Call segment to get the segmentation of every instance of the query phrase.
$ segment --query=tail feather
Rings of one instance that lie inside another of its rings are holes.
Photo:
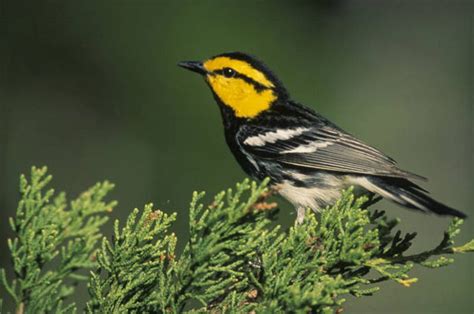
[[[395,202],[405,207],[426,212],[432,212],[439,215],[445,215],[462,218],[468,217],[462,212],[445,205],[435,200],[426,194],[428,192],[417,185],[406,179],[393,178],[370,177],[372,178],[357,178],[355,182],[371,192],[378,194]]]

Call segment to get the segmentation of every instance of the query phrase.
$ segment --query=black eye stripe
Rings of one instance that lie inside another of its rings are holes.
[[[260,92],[266,89],[270,89],[269,88],[250,78],[244,75],[237,72],[238,73],[234,76],[242,79],[246,82],[253,85],[257,92]]]
[[[233,74],[232,78],[237,78],[241,79],[250,84],[253,85],[257,92],[260,92],[266,89],[270,89],[271,88],[267,87],[260,83],[245,75],[234,70],[233,70],[235,74]],[[225,76],[227,77],[224,72],[227,68],[225,68],[223,69],[215,70],[214,73]]]

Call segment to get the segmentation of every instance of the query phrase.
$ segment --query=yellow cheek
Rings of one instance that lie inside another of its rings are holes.
[[[229,79],[218,76],[211,76],[207,78],[210,86],[224,104],[230,107],[234,110],[236,116],[242,118],[252,118],[257,116],[261,112],[269,108],[276,97],[273,91],[269,89],[258,92],[255,89],[252,85],[240,79],[229,78]]]

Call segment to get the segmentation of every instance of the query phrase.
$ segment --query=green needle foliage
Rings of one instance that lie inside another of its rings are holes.
[[[339,311],[348,296],[369,296],[379,290],[377,283],[389,280],[394,281],[405,287],[409,287],[418,280],[408,274],[415,265],[431,268],[439,268],[451,264],[453,254],[474,251],[474,240],[456,247],[453,239],[459,233],[462,220],[454,219],[438,245],[431,250],[411,255],[406,254],[417,234],[395,231],[400,221],[387,218],[384,212],[370,212],[364,208],[365,198],[355,199],[350,188],[334,206],[323,211],[318,220],[313,213],[308,214],[303,223],[284,231],[274,223],[277,206],[265,202],[268,192],[265,181],[259,185],[247,180],[226,191],[219,193],[210,205],[201,204],[205,193],[193,193],[189,211],[189,239],[180,255],[176,251],[177,236],[168,231],[177,214],[167,214],[148,205],[142,210],[135,209],[124,224],[115,220],[113,237],[103,239],[98,249],[96,245],[100,237],[99,228],[107,219],[102,213],[109,211],[116,204],[101,201],[112,186],[106,182],[95,186],[84,193],[67,208],[64,193],[53,198],[53,192],[41,192],[51,178],[45,174],[46,170],[33,168],[30,183],[22,176],[20,189],[22,194],[16,217],[10,221],[15,237],[9,241],[15,277],[10,283],[2,269],[0,278],[3,285],[15,302],[17,313],[30,312],[75,312],[75,303],[64,304],[73,291],[72,281],[88,278],[89,298],[85,310],[90,313],[113,313],[117,312],[148,313],[211,312],[216,313],[265,312],[331,313]],[[82,269],[92,269],[89,276],[81,276],[76,273]],[[54,266],[44,267],[56,259]]]
[[[15,218],[10,218],[9,222],[14,235],[8,242],[15,278],[9,283],[4,269],[0,269],[0,281],[17,306],[17,313],[70,312],[74,309],[74,304],[64,305],[62,301],[73,293],[76,281],[89,279],[77,272],[82,269],[91,269],[95,264],[93,260],[95,244],[101,237],[100,228],[109,218],[102,213],[110,212],[117,202],[104,203],[103,198],[113,187],[112,183],[105,182],[94,185],[68,204],[65,193],[55,194],[53,189],[44,191],[46,185],[51,181],[52,177],[46,174],[46,167],[38,168],[33,167],[31,171],[31,179],[29,183],[23,174],[20,179],[20,191],[21,199],[18,205]]]

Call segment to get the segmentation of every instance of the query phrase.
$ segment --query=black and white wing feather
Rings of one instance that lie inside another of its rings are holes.
[[[241,147],[248,154],[258,159],[266,159],[283,164],[306,168],[345,173],[404,178],[411,179],[426,179],[398,168],[395,161],[378,150],[364,143],[341,130],[330,125],[323,125],[275,129],[252,125],[246,125],[241,128],[237,135],[237,139]]]

